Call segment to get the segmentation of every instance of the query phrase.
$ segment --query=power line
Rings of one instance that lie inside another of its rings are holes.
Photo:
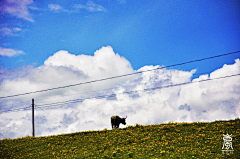
[[[43,109],[39,107],[41,110],[44,111],[46,114],[48,114],[49,116],[53,117],[53,118],[62,124],[67,127],[67,126],[45,111]],[[11,119],[11,118],[9,122],[6,123],[5,125],[2,126],[2,127],[0,127],[1,130],[3,127],[5,127],[8,123],[10,123],[13,119],[17,118],[17,116],[19,116],[22,112],[21,113],[18,113],[18,115]],[[31,108],[33,106],[25,107],[25,109],[22,108],[18,109],[18,112],[20,109],[27,110],[27,108]],[[5,112],[10,112],[10,111],[5,111]],[[15,109],[14,109],[15,110]],[[16,110],[17,110],[17,109]]]
[[[184,85],[200,82],[215,80],[219,79],[228,78],[236,76],[239,76],[240,74],[235,74],[233,75],[226,76],[215,78],[210,79],[212,78],[210,78],[198,81],[191,82],[187,82],[178,84],[162,86],[158,87],[149,88],[142,90],[131,91],[120,93],[119,94],[130,94],[136,93],[142,91],[142,92],[147,91],[155,90],[159,89],[172,87]],[[62,102],[50,103],[48,104],[36,105],[36,108],[45,108],[57,106],[61,106],[62,105],[76,103],[84,101],[82,100],[90,99],[94,98],[99,99],[111,97],[116,97],[114,96],[119,95],[117,94],[111,94],[109,95],[104,95],[92,97],[81,99],[70,100]]]
[[[63,123],[61,122],[51,115],[42,109],[43,108],[45,108],[55,106],[61,106],[61,105],[74,103],[81,102],[86,99],[89,99],[94,98],[99,99],[111,97],[115,97],[117,94],[112,94],[110,95],[105,95],[94,97],[93,97],[82,99],[69,100],[69,101],[53,103],[40,105],[35,105],[35,106],[43,111],[65,126],[66,128],[67,126]],[[158,89],[166,88],[178,86],[190,84],[194,83],[207,81],[221,79],[226,78],[239,76],[240,74],[236,74],[232,75],[226,76],[216,78],[208,79],[192,82],[188,82],[172,85],[163,86],[150,88],[142,90],[132,91],[120,93],[119,94],[124,94],[131,94],[136,93],[140,91],[144,92],[145,91],[157,90]],[[22,108],[15,109],[9,110],[0,113],[8,112],[24,110],[30,109],[32,106],[31,104],[30,106]],[[6,125],[18,116],[20,113],[19,114],[8,122],[3,126],[0,129]]]
[[[23,110],[27,110],[31,109],[32,105],[29,106],[21,108],[11,109],[4,111],[0,112],[0,114],[10,112],[20,111]]]
[[[103,89],[99,90],[96,90],[84,92],[78,93],[67,95],[62,95],[61,97],[70,96],[82,94],[93,93],[102,91],[114,89],[119,87],[112,87],[110,88]],[[28,103],[33,102],[31,101],[22,101],[24,102],[20,102],[13,104],[9,104],[1,105],[1,107],[12,106],[19,104]],[[35,101],[46,100],[46,99],[59,98],[59,97],[49,97],[47,98],[35,99]],[[212,72],[200,72],[202,73],[192,74],[195,76],[199,75],[208,74]],[[226,71],[226,70],[239,68],[240,66],[236,66],[238,67],[226,68],[220,70],[225,71]],[[187,76],[183,76],[179,77],[177,77],[175,78],[180,78],[185,77]],[[143,83],[138,83],[141,84],[146,84],[149,82],[145,82]],[[64,102],[58,102],[55,104],[59,103],[60,104]],[[133,85],[135,84],[131,84],[130,86]],[[126,85],[128,86],[130,85]]]
[[[97,98],[99,99],[104,97],[108,98],[109,97],[114,97],[117,95],[115,94],[109,94],[111,95],[99,96],[86,98],[82,99],[68,100],[68,101],[52,103],[48,104],[36,105],[36,109],[39,106],[40,107],[44,105],[44,107],[49,107],[60,106],[62,105],[74,103],[81,102],[86,99]],[[29,107],[26,107],[22,108],[11,109],[1,112],[0,114],[8,112],[24,110],[27,110],[31,108]],[[117,88],[118,87],[113,87],[115,88],[109,88],[101,90],[92,91],[86,92],[81,93],[73,94],[72,95],[82,94],[95,92]],[[12,106],[17,104],[30,102],[32,101],[24,101],[26,102],[21,102],[14,104],[9,104]],[[206,72],[202,73],[195,74],[193,75],[205,74],[210,72]],[[232,68],[228,68],[226,69],[222,69],[225,71],[230,69],[234,69]],[[6,105],[2,105],[2,107],[7,106],[8,106],[7,103]],[[233,68],[239,68],[240,66],[236,67]],[[155,88],[150,88],[150,90],[154,89]],[[126,92],[126,93],[131,94],[130,92]],[[145,83],[139,83],[142,84],[147,84]],[[65,95],[68,96],[70,95]],[[194,81],[193,83],[195,83]],[[47,99],[49,99],[48,97]]]
[[[102,91],[111,90],[119,87],[117,87],[116,85],[116,87],[112,87],[104,89],[90,91],[78,93],[66,95],[61,95],[61,99],[63,97],[77,95],[82,94],[93,93]],[[192,76],[202,75],[211,73],[213,72],[208,71],[210,72],[203,72],[195,74],[195,72]],[[34,101],[37,101],[44,100],[48,99],[59,98],[59,95],[58,97],[54,97],[42,98],[39,99],[39,98]],[[236,67],[228,68],[221,69],[221,71],[226,71],[226,70],[239,68],[240,66]],[[144,82],[142,83],[138,83],[140,84],[144,84],[142,85],[147,84],[150,82]],[[125,86],[124,87],[135,85],[136,84],[129,84]],[[183,76],[179,77],[174,77],[177,78],[188,77],[186,76]],[[154,84],[153,82],[152,84]]]
[[[105,80],[116,79],[114,78],[124,77],[132,75],[141,73],[146,72],[152,71],[160,69],[162,69],[170,67],[178,66],[191,63],[196,62],[202,61],[215,58],[229,55],[239,53],[240,51],[235,51],[237,52],[233,52],[219,55],[205,58],[191,61],[171,65],[157,68],[149,70],[135,72],[133,73],[121,75],[107,78],[99,79],[100,80],[95,80],[87,82],[80,83],[71,85],[64,86],[52,88],[38,91],[31,92],[19,94],[6,96],[4,97],[0,97],[0,99],[6,98],[19,96],[23,95],[27,95],[30,94],[43,92],[53,90],[65,88],[70,87],[86,84],[97,82],[103,81]]]
[[[13,118],[9,120],[11,121],[8,122],[0,128],[1,129],[4,127],[14,119],[16,118],[21,114],[23,113],[21,112],[17,114],[18,115]]]
[[[23,103],[28,103],[32,101],[24,101],[16,103],[12,104],[14,103],[10,104],[1,105],[1,107],[12,106],[19,104],[22,104],[23,106]]]
[[[172,85],[163,86],[157,87],[149,88],[142,90],[130,91],[116,94],[104,95],[90,97],[86,98],[70,100],[61,102],[52,103],[39,105],[35,105],[37,110],[37,108],[41,108],[40,109],[42,108],[58,106],[75,103],[82,102],[83,100],[95,98],[98,99],[107,98],[116,97],[116,95],[121,94],[131,94],[136,93],[142,91],[147,91],[159,89],[171,87],[183,85],[190,84],[194,83],[207,81],[219,79],[226,78],[230,77],[239,76],[240,74],[234,74],[236,75],[225,76],[216,78],[208,79],[192,82],[188,82]],[[29,107],[19,108],[7,110],[0,113],[0,114],[8,112],[16,111],[25,110],[31,109],[31,104]]]
[[[60,123],[64,125],[66,128],[67,126],[61,122],[51,115],[42,109],[41,108],[39,108],[43,111],[56,120]]]

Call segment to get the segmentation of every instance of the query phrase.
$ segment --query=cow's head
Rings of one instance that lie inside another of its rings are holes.
[[[126,118],[122,118],[122,124],[125,125],[126,125],[126,121],[127,115]]]

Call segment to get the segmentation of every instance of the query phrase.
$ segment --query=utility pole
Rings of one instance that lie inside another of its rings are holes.
[[[34,118],[34,97],[32,100],[32,136],[35,137],[35,131]]]

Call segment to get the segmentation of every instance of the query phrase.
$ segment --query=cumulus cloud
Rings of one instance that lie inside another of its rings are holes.
[[[49,66],[61,66],[79,70],[83,71],[84,74],[88,76],[92,79],[106,78],[107,77],[120,75],[126,73],[132,72],[134,70],[132,70],[130,62],[125,59],[125,58],[120,56],[119,54],[115,54],[113,50],[110,46],[106,47],[102,47],[99,51],[98,49],[94,54],[94,56],[80,55],[77,56],[69,53],[66,51],[59,51],[52,56],[49,57],[44,63],[44,65]]]
[[[4,48],[0,47],[0,56],[6,56],[10,57],[22,54],[23,54],[25,53],[21,50],[16,50],[8,48]]]
[[[126,123],[132,125],[136,123],[143,124],[149,124],[162,123],[170,121],[176,122],[185,121],[211,121],[221,119],[233,119],[240,116],[240,80],[239,76],[227,78],[215,79],[216,78],[240,73],[240,62],[238,58],[233,65],[225,65],[217,70],[213,71],[210,75],[203,75],[191,81],[192,76],[196,70],[186,71],[165,68],[146,72],[132,76],[97,82],[72,87],[12,98],[1,99],[0,104],[5,106],[1,107],[1,111],[7,110],[11,108],[19,108],[31,105],[31,98],[35,99],[36,108],[35,111],[36,133],[37,136],[67,133],[88,130],[94,130],[107,128],[111,129],[110,120],[111,115],[118,115],[122,117],[128,116]],[[33,91],[90,81],[130,73],[158,68],[163,66],[145,66],[137,70],[133,70],[129,61],[115,52],[109,47],[103,47],[95,52],[93,56],[83,55],[75,55],[63,50],[57,52],[46,60],[42,66],[32,69],[24,76],[3,80],[1,84],[0,96],[3,96]],[[4,126],[0,132],[1,138],[31,135],[31,110],[3,113],[1,113],[0,126]],[[172,87],[169,85],[174,85],[188,82],[193,84],[181,85]],[[51,103],[69,101],[72,102],[45,105]],[[214,79],[209,81],[199,82],[205,79]],[[102,96],[114,94],[113,96],[102,97]],[[75,99],[85,99],[80,102]]]
[[[79,4],[75,5],[75,8],[78,9],[86,9],[87,11],[94,12],[104,12],[107,10],[101,5],[97,4],[92,1],[88,1],[85,5]]]
[[[33,22],[34,20],[30,13],[29,12],[29,4],[30,6],[33,2],[33,0],[20,0],[22,1],[16,0],[3,0],[0,4],[0,11],[3,13],[7,13],[11,14],[11,15],[16,17],[25,19],[25,20]]]

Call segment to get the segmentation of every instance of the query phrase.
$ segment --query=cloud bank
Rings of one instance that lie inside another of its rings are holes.
[[[111,129],[110,119],[111,115],[128,116],[126,124],[133,125],[136,123],[143,124],[149,124],[162,123],[171,121],[176,122],[185,121],[189,122],[196,121],[210,121],[228,119],[233,119],[240,116],[240,80],[239,76],[202,82],[197,82],[206,79],[211,79],[240,73],[240,62],[238,58],[233,65],[225,65],[217,70],[213,71],[210,75],[202,75],[191,81],[192,76],[197,70],[185,71],[173,69],[159,69],[154,71],[150,71],[135,75],[81,85],[39,93],[0,100],[1,111],[16,108],[31,106],[31,99],[34,98],[36,106],[35,113],[36,136],[49,135],[107,128]],[[95,52],[93,56],[83,55],[75,55],[63,50],[57,52],[46,60],[42,66],[30,70],[22,76],[10,79],[6,79],[2,80],[0,88],[0,97],[4,96],[45,89],[95,80],[146,70],[162,67],[160,66],[145,66],[137,70],[133,70],[129,61],[115,52],[110,46],[103,47]],[[31,110],[24,111],[1,113],[0,123],[1,129],[0,133],[1,139],[8,137],[13,138],[31,135]],[[53,105],[45,105],[50,103],[61,102],[76,99],[85,99],[80,102],[76,102],[64,104],[60,103]],[[195,82],[190,84],[164,88],[160,89],[148,89],[153,88],[174,85],[187,82]],[[110,95],[115,94],[114,96],[104,98],[103,95]]]

